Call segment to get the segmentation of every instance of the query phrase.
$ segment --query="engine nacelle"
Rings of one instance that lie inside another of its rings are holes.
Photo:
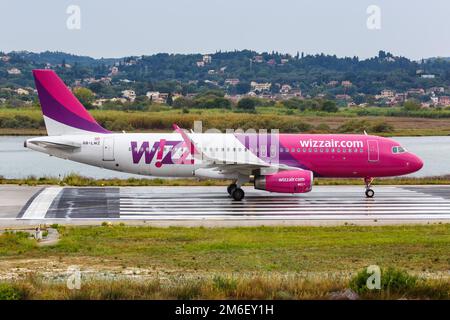
[[[264,190],[272,192],[285,193],[304,193],[312,191],[313,179],[313,172],[308,170],[287,170],[285,171],[281,171],[271,175],[260,176],[256,177],[254,181],[254,185],[255,189]]]

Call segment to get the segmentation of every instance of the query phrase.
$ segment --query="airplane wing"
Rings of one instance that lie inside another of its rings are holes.
[[[235,159],[229,160],[231,159],[222,158],[218,156],[213,156],[205,154],[201,149],[196,146],[195,141],[184,131],[175,124],[173,124],[174,130],[180,134],[194,157],[194,158],[203,160],[207,162],[207,168],[224,173],[231,172],[229,173],[238,172],[244,174],[251,174],[254,169],[268,169],[268,171],[291,170],[303,170],[297,167],[292,167],[277,163],[277,164],[268,163],[260,159],[257,162],[253,161],[242,161]]]
[[[29,141],[26,143],[31,143],[39,146],[45,148],[53,148],[65,150],[73,150],[81,147],[81,144],[73,142],[54,142],[42,140],[32,140],[34,141]]]

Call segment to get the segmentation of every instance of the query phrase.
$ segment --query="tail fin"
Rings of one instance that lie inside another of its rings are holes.
[[[99,133],[108,133],[110,132],[100,126],[57,75],[53,70],[33,70],[33,74],[36,86],[48,135],[63,135],[76,134]]]

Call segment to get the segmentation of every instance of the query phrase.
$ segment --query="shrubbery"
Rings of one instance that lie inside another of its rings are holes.
[[[375,133],[373,134],[379,133],[383,133],[390,132],[394,131],[394,127],[392,125],[382,121],[378,121],[373,123],[366,120],[353,119],[346,122],[337,129],[337,132],[344,133],[357,133],[362,134],[365,130],[368,134]]]
[[[367,280],[372,274],[367,272],[367,270],[363,270],[359,272],[351,279],[350,284],[350,288],[359,294],[377,293],[382,294],[405,294],[415,289],[416,285],[418,281],[418,278],[407,273],[406,271],[397,269],[391,267],[386,269],[381,269],[380,285],[380,289],[374,289],[370,290],[367,285]]]

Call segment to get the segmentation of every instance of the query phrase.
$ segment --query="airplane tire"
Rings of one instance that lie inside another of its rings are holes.
[[[234,189],[238,187],[237,186],[235,183],[230,184],[227,188],[227,192],[231,195]]]
[[[374,191],[371,189],[367,189],[365,192],[365,194],[367,198],[372,198],[374,195]]]
[[[232,193],[232,196],[235,201],[240,201],[244,198],[245,194],[243,190],[240,188],[235,188]]]

